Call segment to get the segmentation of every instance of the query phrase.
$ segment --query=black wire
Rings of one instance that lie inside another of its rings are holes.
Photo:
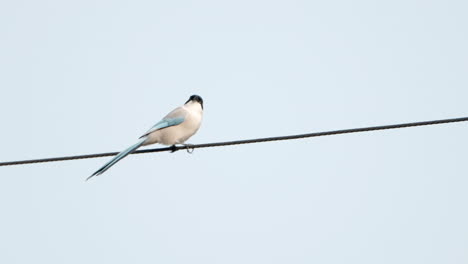
[[[379,126],[349,129],[337,130],[321,132],[302,134],[286,136],[272,137],[233,141],[199,144],[194,145],[158,148],[152,149],[138,150],[130,154],[139,154],[156,152],[175,151],[183,149],[192,150],[198,148],[202,148],[215,147],[255,143],[275,141],[298,139],[314,137],[327,136],[343,134],[364,132],[380,130],[395,129],[411,127],[423,126],[441,124],[460,122],[464,122],[468,121],[468,117],[464,117],[458,118],[447,119],[428,121],[407,123]],[[6,166],[39,163],[71,160],[97,158],[100,157],[115,156],[120,152],[109,152],[107,153],[92,154],[51,158],[4,162],[0,162],[0,166]]]

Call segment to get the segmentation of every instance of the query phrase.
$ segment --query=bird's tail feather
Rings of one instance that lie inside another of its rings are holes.
[[[98,176],[106,171],[116,163],[134,151],[138,148],[146,141],[146,137],[141,139],[136,143],[118,154],[103,166],[86,179],[86,181],[95,176]]]

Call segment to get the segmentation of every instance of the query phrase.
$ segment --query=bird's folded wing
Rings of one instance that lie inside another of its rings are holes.
[[[144,137],[153,132],[161,129],[181,124],[185,119],[186,113],[187,115],[186,110],[179,107],[174,110],[167,115],[162,120],[157,123],[143,135],[140,138]]]

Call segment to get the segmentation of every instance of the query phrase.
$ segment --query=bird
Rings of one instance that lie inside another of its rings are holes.
[[[119,161],[139,148],[139,147],[156,143],[171,146],[175,152],[175,144],[181,144],[188,146],[185,142],[187,140],[197,132],[201,125],[203,114],[203,99],[198,95],[191,95],[184,105],[178,107],[169,113],[139,138],[138,142],[119,153],[85,180],[87,181],[93,177],[98,176],[102,174]]]

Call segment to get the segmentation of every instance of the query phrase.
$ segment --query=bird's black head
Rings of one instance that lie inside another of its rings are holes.
[[[200,96],[196,95],[194,95],[190,96],[190,97],[185,104],[186,104],[191,101],[194,101],[200,103],[200,104],[203,110],[203,100]]]

